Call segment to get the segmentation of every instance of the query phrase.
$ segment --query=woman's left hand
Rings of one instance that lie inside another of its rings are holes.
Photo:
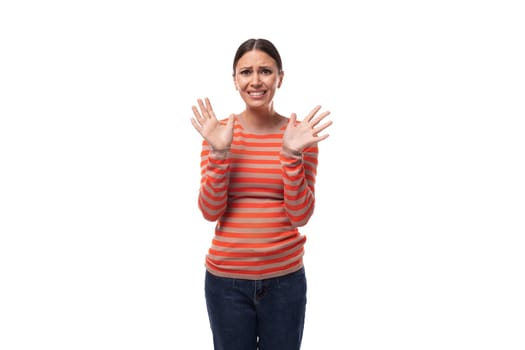
[[[283,137],[283,148],[287,149],[291,151],[300,153],[306,148],[327,138],[329,134],[318,135],[323,131],[331,125],[332,125],[332,121],[327,121],[322,124],[319,123],[331,113],[328,110],[316,116],[322,107],[318,105],[309,113],[303,121],[296,123],[297,117],[295,113],[292,113]]]

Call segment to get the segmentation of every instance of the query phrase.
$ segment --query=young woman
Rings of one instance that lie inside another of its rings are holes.
[[[201,157],[201,176],[198,205],[205,219],[216,222],[215,232],[205,262],[205,296],[215,350],[300,350],[304,324],[306,301],[306,281],[303,258],[306,237],[298,229],[307,224],[314,211],[318,148],[318,143],[329,136],[322,132],[333,123],[324,119],[330,114],[317,106],[300,122],[295,114],[286,117],[276,112],[273,101],[274,95],[283,82],[284,73],[281,58],[275,46],[267,39],[249,39],[241,44],[235,54],[233,64],[233,81],[246,107],[241,113],[218,120],[208,98],[198,100],[198,106],[193,106],[192,125],[203,138]]]

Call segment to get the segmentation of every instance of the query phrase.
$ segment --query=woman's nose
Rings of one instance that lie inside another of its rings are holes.
[[[260,84],[261,80],[260,79],[260,75],[257,73],[255,73],[252,75],[252,79],[251,83],[255,85],[256,85]]]

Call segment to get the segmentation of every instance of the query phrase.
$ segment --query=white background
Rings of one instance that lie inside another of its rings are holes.
[[[321,144],[316,213],[303,232],[308,236],[305,259],[309,289],[303,349],[415,349],[525,349],[525,222],[524,109],[525,85],[525,14],[516,1],[319,1],[315,2],[135,1],[2,1],[0,11],[0,350],[212,349],[203,291],[204,262],[214,225],[203,220],[197,208],[200,138],[190,124],[191,107],[198,97],[209,96],[219,117],[244,108],[231,80],[233,53],[243,40],[260,36],[274,41],[284,59],[285,80],[275,99],[278,112],[303,116],[318,103],[332,112],[330,137]]]

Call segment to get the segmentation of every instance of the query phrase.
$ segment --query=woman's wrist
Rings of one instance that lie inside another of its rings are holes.
[[[295,156],[301,156],[302,154],[302,152],[297,150],[295,150],[283,144],[282,147],[282,152],[286,154],[289,154]]]
[[[221,158],[225,158],[228,154],[230,150],[230,148],[218,149],[211,147],[210,152],[214,157]]]

